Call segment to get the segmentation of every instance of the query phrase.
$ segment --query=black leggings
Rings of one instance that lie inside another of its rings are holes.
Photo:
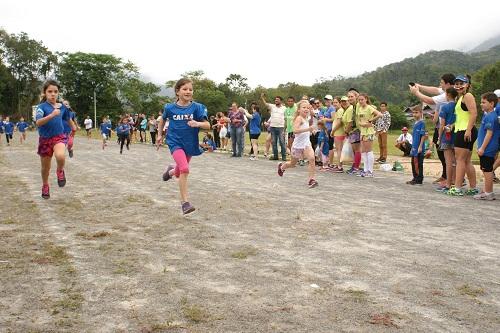
[[[433,143],[435,144],[438,156],[440,161],[442,165],[442,173],[441,177],[445,179],[447,178],[446,171],[446,163],[444,153],[444,151],[440,150],[438,145],[437,144],[438,139],[439,137],[438,130],[439,129],[435,128],[433,136]]]
[[[153,145],[156,144],[156,131],[152,132],[150,132],[151,140],[151,141]]]
[[[121,150],[122,152],[125,141],[126,141],[126,145],[128,149],[130,142],[130,137],[129,135],[125,135],[121,134],[123,135],[118,135],[119,139],[120,147],[120,152]]]
[[[6,139],[8,144],[10,143],[10,139],[11,141],[13,137],[12,134],[10,134],[6,133],[5,136],[6,134]]]

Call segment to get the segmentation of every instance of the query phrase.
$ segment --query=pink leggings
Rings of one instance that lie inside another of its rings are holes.
[[[191,157],[186,155],[183,149],[176,149],[172,154],[172,156],[176,163],[176,166],[174,170],[174,174],[177,178],[182,174],[188,174],[189,172],[189,164]]]

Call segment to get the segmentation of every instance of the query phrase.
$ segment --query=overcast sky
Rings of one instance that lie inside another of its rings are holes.
[[[153,82],[162,84],[169,80],[177,80],[183,72],[200,69],[211,79],[221,83],[231,73],[238,73],[247,78],[252,87],[259,85],[270,87],[280,83],[293,82],[310,85],[321,77],[354,76],[429,50],[468,49],[500,33],[497,8],[492,1],[427,1],[332,1],[302,0],[274,1],[270,0],[210,1],[205,0],[179,1],[123,1],[109,2],[104,0],[60,1],[9,0],[0,2],[0,26],[11,33],[27,32],[30,37],[41,41],[52,51],[103,53],[111,54],[138,65],[142,74]]]

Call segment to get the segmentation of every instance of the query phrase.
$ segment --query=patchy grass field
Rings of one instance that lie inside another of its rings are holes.
[[[193,159],[190,180],[190,197],[197,210],[192,217],[181,217],[177,183],[161,181],[162,170],[172,159],[165,149],[158,151],[146,145],[134,145],[121,156],[114,141],[103,151],[99,142],[78,137],[75,144],[75,157],[67,160],[67,186],[61,190],[55,182],[55,170],[51,170],[51,200],[40,199],[41,182],[34,134],[30,133],[28,144],[0,148],[0,253],[0,332],[417,332],[500,332],[500,202],[477,202],[469,198],[454,198],[435,193],[429,183],[417,188],[402,185],[409,177],[398,174],[378,172],[375,180],[328,173],[318,173],[319,188],[306,188],[306,168],[288,169],[283,178],[276,176],[276,162],[232,159],[225,154],[207,154]]]

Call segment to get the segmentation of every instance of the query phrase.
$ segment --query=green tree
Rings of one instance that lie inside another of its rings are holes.
[[[16,81],[15,86],[10,87],[12,96],[10,107],[11,111],[21,115],[31,114],[31,106],[34,102],[38,102],[40,83],[46,79],[53,71],[57,62],[57,57],[40,42],[32,39],[25,33],[15,34],[9,34],[4,30],[0,28],[0,54],[2,62]]]
[[[182,77],[191,79],[193,81],[194,93],[194,100],[205,105],[209,115],[214,115],[218,112],[221,111],[225,112],[230,102],[224,94],[218,87],[214,81],[206,78],[204,72],[200,70],[185,72]],[[166,83],[166,87],[174,87],[176,81],[171,80]]]
[[[120,87],[124,86],[126,82],[135,78],[138,76],[138,70],[136,66],[129,62],[124,62],[119,58],[112,55],[86,53],[79,52],[70,54],[66,53],[60,54],[60,63],[57,77],[62,86],[64,97],[69,100],[81,120],[86,115],[94,115],[94,91],[96,96],[97,112],[98,123],[100,118],[106,115],[110,115],[114,118],[120,115],[123,110],[123,104],[120,98]]]
[[[486,66],[482,68],[473,75],[472,84],[474,93],[477,97],[484,93],[493,91],[500,88],[500,60],[494,63]]]

